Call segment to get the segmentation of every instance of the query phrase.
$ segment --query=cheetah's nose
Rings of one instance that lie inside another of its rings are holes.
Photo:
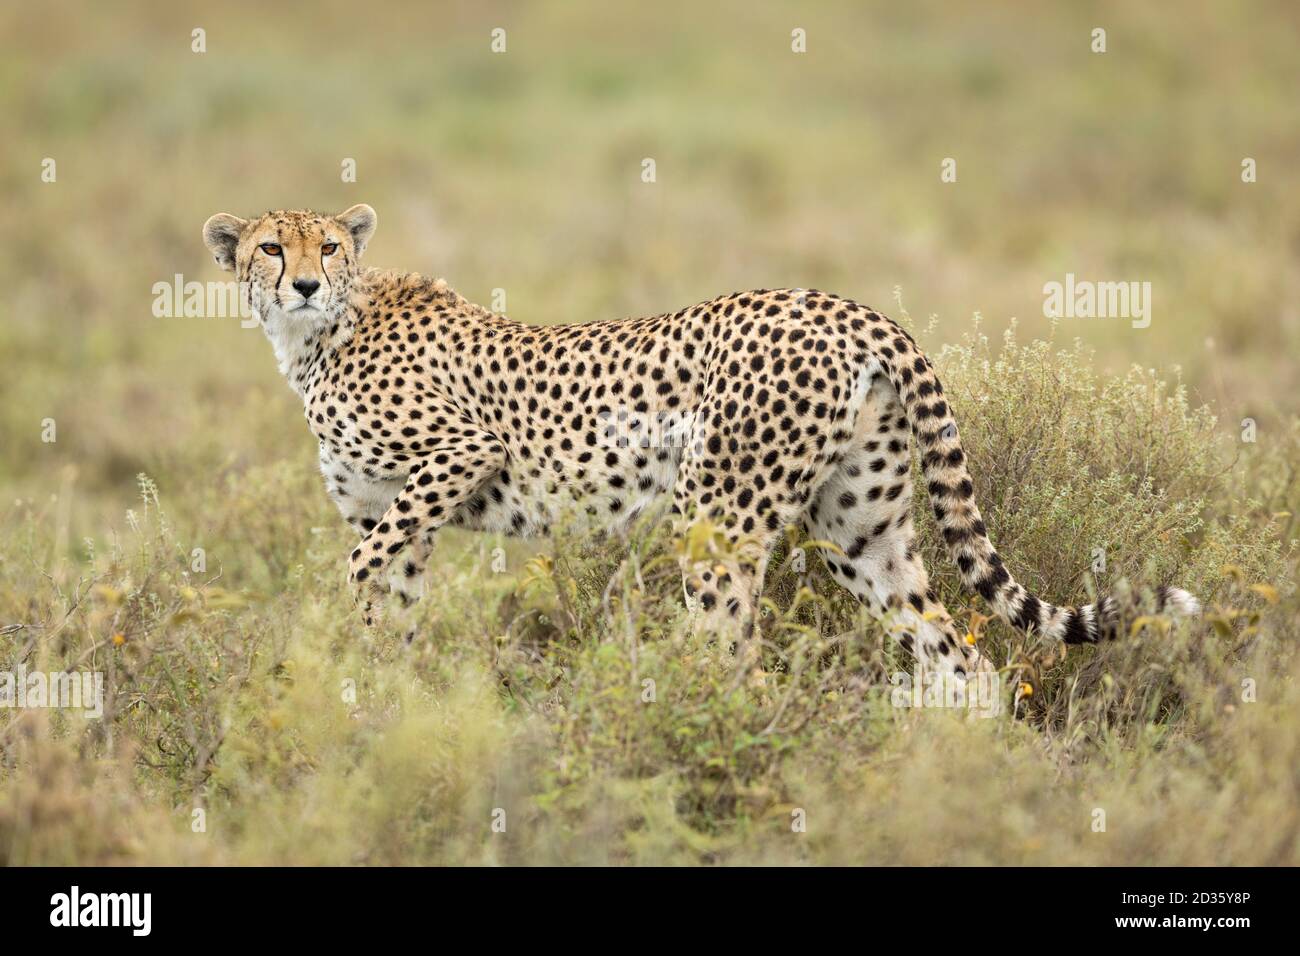
[[[292,284],[294,289],[300,293],[305,299],[309,299],[320,286],[320,281],[313,279],[296,279]]]

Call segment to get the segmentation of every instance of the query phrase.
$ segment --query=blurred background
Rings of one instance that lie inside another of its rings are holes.
[[[0,173],[4,187],[0,314],[0,482],[19,495],[49,486],[53,464],[73,463],[82,493],[121,500],[144,470],[168,486],[206,480],[247,460],[313,460],[312,442],[260,332],[231,319],[154,318],[154,282],[223,279],[198,238],[206,216],[295,206],[334,211],[363,200],[380,212],[369,264],[438,275],[478,302],[503,288],[510,316],[539,324],[668,311],[731,290],[782,285],[827,288],[896,315],[903,305],[928,348],[962,335],[976,312],[993,334],[1016,318],[1024,336],[1090,343],[1103,370],[1172,365],[1232,431],[1249,415],[1265,430],[1295,409],[1300,328],[1300,129],[1294,103],[1300,84],[1300,15],[1291,3],[900,4],[670,3],[612,8],[607,3],[325,3],[8,3],[0,15],[6,54],[0,61]],[[1044,319],[1043,284],[1077,277],[1152,282],[1152,324],[1142,330],[1121,319]],[[940,181],[944,159],[956,159],[957,182]],[[1256,160],[1257,182],[1242,182],[1242,159]],[[41,442],[44,419],[58,423],[57,442]],[[1106,29],[1106,53],[1092,52],[1095,27]],[[492,52],[493,29],[504,29],[505,53]],[[792,52],[794,30],[805,31],[806,53]],[[642,182],[645,158],[655,160],[655,182]],[[55,160],[55,182],[43,182],[44,159]],[[347,159],[355,160],[356,182],[342,181]]]

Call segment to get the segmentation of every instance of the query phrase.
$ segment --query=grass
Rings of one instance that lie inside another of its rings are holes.
[[[1300,423],[1295,406],[1300,196],[1286,177],[1300,143],[1286,112],[1299,76],[1289,7],[1097,3],[1085,11],[752,4],[621,10],[557,3],[438,10],[412,3],[357,30],[351,7],[321,2],[306,33],[289,9],[53,3],[0,12],[5,37],[23,37],[0,65],[4,250],[0,260],[0,669],[97,670],[106,678],[103,720],[54,709],[0,709],[0,862],[8,864],[832,863],[1293,864],[1300,862],[1297,526]],[[791,540],[768,582],[761,677],[684,628],[671,542],[651,515],[623,541],[596,542],[569,532],[531,543],[446,532],[439,540],[423,604],[376,635],[364,634],[342,585],[349,534],[319,485],[312,439],[260,333],[224,319],[154,319],[153,282],[219,278],[197,236],[207,215],[292,205],[337,210],[360,200],[381,214],[370,263],[440,275],[479,302],[503,288],[515,319],[552,322],[665,311],[737,288],[816,285],[889,308],[934,356],[957,413],[989,531],[1017,578],[1057,603],[1178,583],[1206,600],[1205,618],[1171,628],[1149,620],[1130,640],[1063,653],[976,617],[917,505],[928,566],[948,607],[970,620],[1008,681],[1033,693],[994,719],[893,706],[891,676],[912,666],[812,560],[800,571]],[[1042,287],[1066,274],[1153,282],[1153,324],[1042,318]],[[508,54],[488,52],[489,29],[508,28]],[[1108,53],[1087,51],[1094,25],[1108,28]],[[792,27],[807,29],[808,54],[788,53]],[[1258,159],[1259,182],[1240,182],[1241,157]],[[940,160],[958,159],[958,183],[939,182]],[[208,53],[189,52],[193,27],[206,28]],[[656,158],[658,182],[640,182],[642,158]],[[339,181],[346,157],[357,159],[358,182]],[[57,182],[39,180],[44,157],[57,160]]]
[[[367,636],[339,584],[347,539],[305,464],[250,469],[237,480],[194,492],[205,529],[169,517],[166,498],[147,477],[118,537],[69,545],[60,502],[23,502],[5,515],[4,536],[17,543],[0,581],[5,656],[51,670],[100,669],[107,679],[105,719],[34,709],[9,712],[0,732],[0,860],[10,863],[778,863],[1296,863],[1294,773],[1297,754],[1294,553],[1285,518],[1241,481],[1267,460],[1252,449],[1230,464],[1208,413],[1144,371],[1117,380],[1094,377],[1080,349],[972,338],[938,354],[958,406],[990,524],[1017,571],[1056,600],[1086,599],[1095,545],[1110,555],[1100,586],[1119,588],[1176,580],[1196,590],[1212,609],[1202,621],[1067,655],[994,625],[981,638],[1009,677],[1035,687],[1027,702],[991,720],[891,706],[890,675],[911,667],[816,565],[769,579],[763,676],[738,671],[731,655],[684,628],[670,543],[652,518],[621,540],[599,544],[564,534],[532,545],[447,533],[415,619]],[[956,576],[927,538],[927,554],[951,606],[959,607]],[[206,569],[197,572],[192,542],[202,539]],[[420,635],[409,648],[398,635],[412,622]],[[1106,832],[1092,832],[1096,810],[1105,811]]]

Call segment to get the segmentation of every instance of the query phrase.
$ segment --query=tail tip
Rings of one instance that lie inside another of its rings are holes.
[[[1175,616],[1184,617],[1196,617],[1202,612],[1202,605],[1196,597],[1184,589],[1173,587],[1164,588],[1164,609]]]

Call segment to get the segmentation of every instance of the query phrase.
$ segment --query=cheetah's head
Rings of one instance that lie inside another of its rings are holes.
[[[239,282],[246,283],[249,303],[265,324],[269,319],[317,323],[339,315],[346,306],[349,290],[358,271],[358,260],[376,227],[377,217],[372,207],[360,203],[333,217],[309,211],[273,211],[248,221],[223,212],[209,218],[203,228],[203,240],[222,269],[235,272]]]

